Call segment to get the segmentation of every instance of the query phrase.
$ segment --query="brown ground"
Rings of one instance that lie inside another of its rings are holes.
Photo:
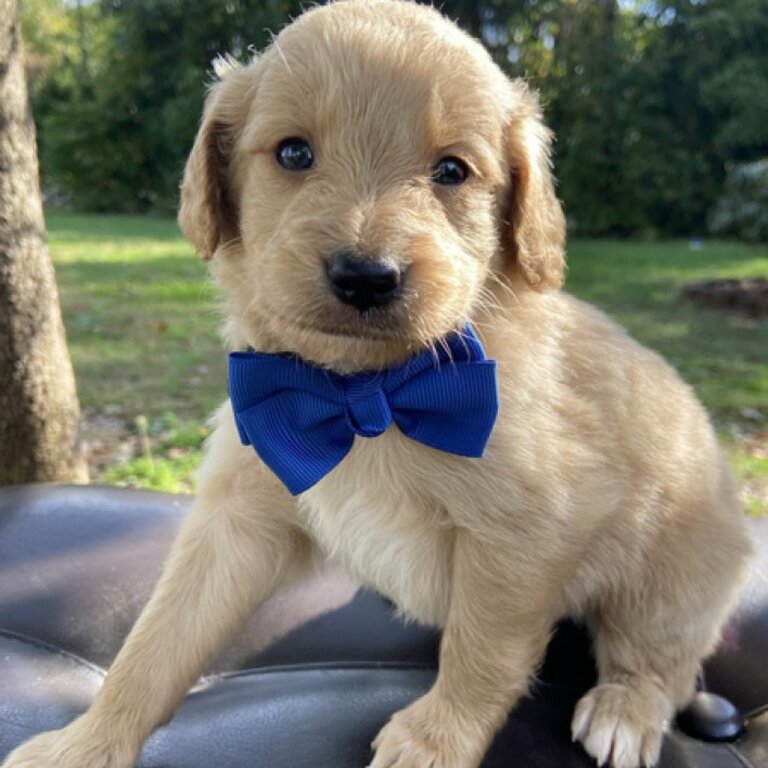
[[[722,279],[693,283],[683,287],[683,295],[690,300],[698,304],[709,307],[742,313],[756,319],[768,318],[768,278],[756,278],[754,279]]]

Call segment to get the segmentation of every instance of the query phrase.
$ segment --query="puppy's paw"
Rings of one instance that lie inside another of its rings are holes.
[[[671,714],[671,706],[666,696],[649,682],[637,681],[637,685],[611,682],[598,685],[586,694],[577,705],[572,723],[572,739],[581,741],[585,749],[601,766],[608,765],[614,768],[650,768],[657,762],[664,732],[667,728]]]
[[[485,740],[477,738],[470,728],[463,727],[441,712],[428,694],[409,707],[395,714],[374,740],[372,747],[376,752],[375,757],[369,768],[477,768],[485,751]]]
[[[136,757],[132,752],[116,749],[113,745],[86,739],[75,722],[65,729],[41,734],[20,746],[10,754],[0,768],[132,768]]]

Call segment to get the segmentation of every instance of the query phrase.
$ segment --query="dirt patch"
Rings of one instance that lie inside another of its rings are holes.
[[[743,314],[756,319],[768,318],[768,279],[762,278],[753,279],[726,279],[712,280],[694,283],[684,286],[682,290],[683,296],[699,305]]]
[[[131,434],[123,419],[113,414],[103,414],[91,412],[85,412],[81,425],[81,438],[92,481],[100,477],[106,468],[115,464],[120,464],[129,461],[137,455],[140,449],[139,441],[136,436]]]

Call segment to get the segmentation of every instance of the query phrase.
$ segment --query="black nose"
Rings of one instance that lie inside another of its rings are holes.
[[[339,251],[329,257],[326,264],[326,272],[333,292],[341,301],[354,307],[362,312],[371,308],[385,306],[398,296],[401,283],[401,275],[397,266],[390,261],[364,257],[352,251]]]

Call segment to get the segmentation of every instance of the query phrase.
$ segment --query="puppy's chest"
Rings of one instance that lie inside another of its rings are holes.
[[[331,474],[302,496],[300,510],[307,530],[327,558],[341,565],[359,581],[391,599],[409,617],[434,625],[442,624],[448,605],[453,537],[453,528],[445,512],[429,492],[429,483],[419,483],[418,478],[430,460],[402,443],[401,437],[388,433],[372,440],[358,440],[350,453]]]

